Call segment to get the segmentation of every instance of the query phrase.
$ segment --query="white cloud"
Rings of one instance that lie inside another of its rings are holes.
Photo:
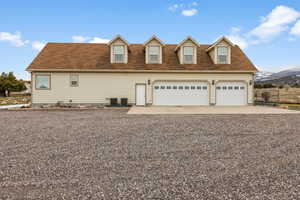
[[[265,17],[261,17],[261,24],[251,30],[247,32],[242,33],[240,27],[232,27],[230,30],[230,34],[226,37],[234,43],[238,45],[243,49],[247,48],[248,46],[261,44],[262,43],[269,42],[284,31],[288,31],[290,27],[289,26],[300,17],[300,13],[294,9],[284,6],[277,6]],[[290,33],[294,35],[300,35],[300,19],[291,30]],[[294,39],[289,39],[290,42]]]
[[[290,32],[293,36],[294,35],[300,36],[300,20],[298,21],[297,22],[292,28]]]
[[[188,3],[175,4],[171,5],[168,9],[169,10],[172,12],[180,11],[178,12],[180,12],[182,16],[193,16],[197,14],[198,13],[198,9],[195,8],[200,5],[199,4],[197,1],[193,1],[189,3],[187,2]]]
[[[78,36],[73,36],[72,38],[73,42],[78,43],[86,42],[86,41],[90,39],[90,37]]]
[[[199,3],[195,1],[191,3],[191,6],[198,6],[199,4]]]
[[[40,51],[43,49],[46,44],[47,43],[45,43],[38,41],[33,41],[35,42],[31,42],[33,43],[31,44],[33,49]]]
[[[107,43],[111,40],[108,39],[104,39],[99,37],[94,37],[78,36],[73,36],[72,38],[73,42],[82,43],[86,42],[87,43]]]
[[[237,45],[241,48],[243,49],[247,48],[249,44],[248,43],[246,39],[241,36],[237,34],[233,34],[226,37],[233,43]]]
[[[194,8],[192,9],[182,10],[181,14],[184,16],[193,16],[197,14],[198,12],[198,10]]]
[[[173,4],[175,5],[171,5],[168,9],[173,12],[175,12],[179,7],[179,5],[177,4]]]
[[[300,17],[300,13],[294,9],[284,6],[280,5],[282,6],[278,6],[271,11],[266,17],[262,17],[262,22],[259,26],[255,28],[250,32],[250,36],[254,36],[257,37],[262,40],[268,40],[273,37],[278,35],[283,32],[288,30],[289,28],[288,24],[289,25],[295,21]]]
[[[93,43],[107,43],[111,40],[108,39],[105,39],[97,37],[95,37],[90,41],[88,42]]]
[[[30,42],[27,40],[22,40],[22,37],[20,32],[16,32],[15,34],[7,32],[0,32],[0,41],[8,42],[12,45],[18,47],[20,47],[25,45]]]
[[[232,27],[230,31],[232,34],[235,34],[240,32],[241,30],[241,28],[239,27]]]

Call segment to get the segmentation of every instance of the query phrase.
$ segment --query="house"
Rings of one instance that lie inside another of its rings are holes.
[[[199,44],[193,37],[188,37],[178,44],[166,44],[154,35],[143,44],[131,44],[119,35],[106,44],[78,43],[48,43],[45,47],[28,67],[27,71],[31,72],[32,84],[32,102],[34,106],[46,104],[54,104],[61,102],[79,104],[89,104],[102,105],[109,104],[111,98],[127,98],[129,104],[141,106],[150,105],[191,105],[195,106],[224,105],[251,105],[253,101],[253,81],[254,73],[258,71],[240,48],[224,37],[209,45]]]

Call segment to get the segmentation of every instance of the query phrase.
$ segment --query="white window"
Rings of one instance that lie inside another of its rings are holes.
[[[50,89],[50,75],[36,75],[36,89]]]
[[[188,46],[184,47],[183,48],[183,62],[187,64],[192,64],[194,59],[194,47]]]
[[[218,47],[217,50],[217,63],[220,64],[226,64],[230,63],[228,61],[228,48],[226,47]]]
[[[125,61],[125,46],[123,45],[114,45],[113,48],[113,56],[114,62],[119,63],[124,63]]]
[[[160,57],[160,47],[158,46],[149,46],[148,49],[149,54],[148,55],[149,63],[159,63]]]
[[[78,87],[79,85],[79,75],[73,74],[71,74],[70,77],[70,86],[73,87]]]

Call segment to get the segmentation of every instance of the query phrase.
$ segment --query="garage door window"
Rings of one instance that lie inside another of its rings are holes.
[[[216,89],[219,90],[222,88],[218,86]]]
[[[191,89],[194,90],[195,90],[195,86],[191,86]]]
[[[230,86],[229,85],[228,90],[233,90],[233,88],[234,87]]]
[[[177,86],[173,86],[173,89],[176,90],[177,88]]]
[[[157,86],[153,87],[157,90],[159,89],[159,86]]]
[[[234,88],[235,90],[239,90],[239,86],[235,86]]]
[[[207,90],[207,86],[203,86],[202,88],[203,90]]]
[[[165,86],[161,86],[160,89],[165,89]]]
[[[183,86],[179,86],[179,89],[182,90],[183,88]]]
[[[227,87],[225,86],[223,86],[223,90],[227,90]]]
[[[243,90],[246,88],[242,86],[241,85],[240,89]]]

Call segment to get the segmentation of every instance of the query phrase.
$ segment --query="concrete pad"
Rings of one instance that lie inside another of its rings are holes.
[[[258,106],[181,106],[156,106],[142,107],[138,107],[134,106],[129,110],[127,114],[144,114],[149,115],[172,114],[193,114],[197,115],[206,114],[300,114],[300,111],[290,110],[285,109],[276,107]]]

